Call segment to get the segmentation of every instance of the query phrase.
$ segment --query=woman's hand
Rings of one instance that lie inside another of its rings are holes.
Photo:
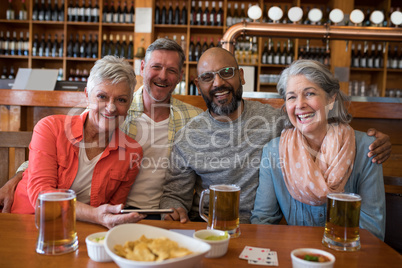
[[[146,214],[132,213],[124,214],[120,214],[121,209],[123,208],[123,204],[117,205],[113,205],[105,204],[98,207],[94,207],[78,202],[77,203],[77,219],[83,221],[95,223],[102,225],[108,228],[108,229],[112,228],[117,225],[125,223],[133,223],[137,222],[146,217]]]
[[[11,212],[11,208],[14,200],[14,194],[17,186],[20,181],[21,181],[23,172],[17,172],[13,177],[9,179],[5,185],[1,188],[0,189],[0,207],[2,207],[2,213],[9,213]]]
[[[376,137],[376,139],[369,147],[370,152],[368,153],[368,157],[370,157],[375,156],[372,160],[373,164],[374,163],[380,164],[384,162],[390,157],[392,144],[391,144],[389,136],[373,128],[371,128],[367,131],[367,135]]]

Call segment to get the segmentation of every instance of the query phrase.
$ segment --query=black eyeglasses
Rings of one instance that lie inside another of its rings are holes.
[[[218,74],[222,79],[226,80],[231,78],[234,77],[235,71],[238,68],[236,67],[226,67],[214,72],[206,72],[197,77],[201,81],[199,82],[209,83],[213,81],[215,77],[216,74]]]

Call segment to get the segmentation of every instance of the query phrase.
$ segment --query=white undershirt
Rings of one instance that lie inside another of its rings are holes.
[[[168,147],[168,130],[169,118],[166,119],[160,122],[155,122],[143,112],[142,116],[135,119],[137,131],[136,140],[142,147],[143,151],[143,158],[139,173],[132,187],[127,199],[127,206],[132,206],[140,208],[159,208],[159,203],[162,192],[162,188],[165,176],[165,172],[169,164]]]
[[[75,191],[77,199],[77,201],[87,204],[90,204],[91,184],[94,170],[95,166],[103,153],[98,154],[97,156],[90,160],[88,158],[84,147],[80,147],[78,156],[79,160],[78,171],[75,179],[71,187],[71,189]]]

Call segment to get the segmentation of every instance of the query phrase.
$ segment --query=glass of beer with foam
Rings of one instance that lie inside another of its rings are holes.
[[[232,238],[238,237],[240,235],[239,216],[240,191],[240,187],[236,185],[225,185],[212,185],[207,189],[203,190],[200,197],[199,209],[199,213],[201,217],[208,223],[208,229],[214,229],[219,230],[226,231],[230,234]],[[208,217],[203,211],[203,200],[206,195],[209,195],[209,210]]]
[[[76,230],[76,195],[73,190],[65,189],[53,189],[40,192],[37,200],[35,212],[36,221],[36,225],[39,231],[36,249],[37,253],[49,255],[57,255],[75,251],[78,247],[78,240]]]
[[[325,229],[324,235],[322,241],[324,245],[330,248],[341,251],[356,251],[360,249],[359,223],[361,204],[361,198],[359,195],[352,193],[331,193],[327,195],[327,211]]]

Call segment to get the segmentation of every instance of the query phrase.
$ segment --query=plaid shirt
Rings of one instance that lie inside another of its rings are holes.
[[[203,110],[191,105],[187,104],[172,97],[170,99],[170,112],[168,128],[168,133],[169,155],[173,144],[175,134],[184,126],[194,117],[203,112]],[[129,136],[134,139],[136,138],[137,132],[136,124],[134,119],[139,117],[143,114],[144,110],[143,99],[143,86],[141,86],[134,94],[133,100],[129,109],[127,118],[120,128],[125,133]]]

